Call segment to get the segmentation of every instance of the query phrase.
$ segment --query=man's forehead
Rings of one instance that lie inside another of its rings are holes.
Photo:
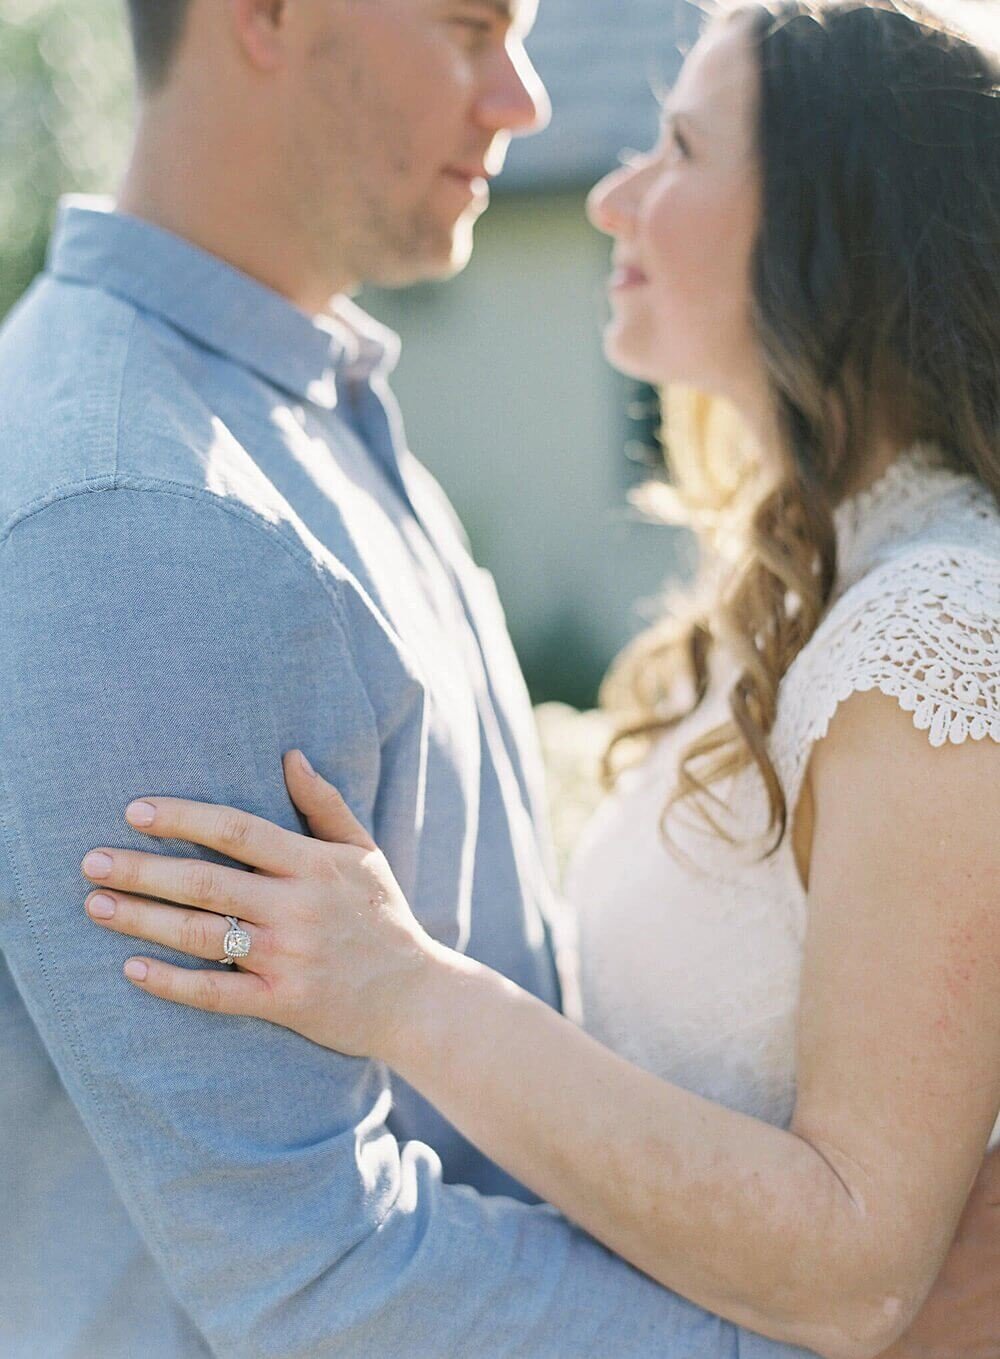
[[[480,8],[492,11],[497,17],[510,23],[512,27],[525,32],[531,29],[537,16],[539,0],[457,0],[462,3],[474,8]]]
[[[540,0],[368,0],[376,6],[384,4],[388,7],[395,5],[404,9],[408,8],[432,18],[447,14],[451,11],[481,12],[484,18],[491,16],[511,29],[514,33],[524,37],[532,30],[537,18]]]

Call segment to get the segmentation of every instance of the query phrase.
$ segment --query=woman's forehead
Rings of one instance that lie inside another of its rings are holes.
[[[711,24],[688,55],[668,101],[670,108],[678,113],[688,112],[709,133],[713,128],[724,130],[733,125],[746,126],[755,106],[759,84],[759,70],[751,40],[750,23],[741,17],[739,21]]]

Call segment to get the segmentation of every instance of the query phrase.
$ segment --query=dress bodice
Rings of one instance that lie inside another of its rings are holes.
[[[684,858],[673,856],[660,834],[660,817],[675,780],[679,753],[694,736],[728,717],[725,686],[717,686],[700,710],[658,740],[642,763],[624,774],[583,833],[567,871],[566,895],[578,915],[583,1022],[598,1039],[642,1067],[707,1098],[782,1127],[789,1124],[795,1101],[795,1036],[807,907],[789,835],[769,859],[728,845],[684,815],[670,822]],[[783,678],[769,747],[791,810],[797,805],[811,748],[825,733],[837,706],[853,692],[877,688],[898,701],[934,746],[974,739],[1000,742],[1000,513],[990,493],[976,479],[948,470],[934,450],[921,445],[900,457],[871,489],[843,503],[836,511],[839,567],[834,597],[820,626]],[[758,773],[751,767],[722,786],[735,828],[752,834],[766,827],[766,800]]]

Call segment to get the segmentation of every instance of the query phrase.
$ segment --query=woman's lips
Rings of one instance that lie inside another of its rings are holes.
[[[620,266],[613,271],[608,284],[609,290],[613,292],[626,292],[644,286],[649,282],[648,277],[640,270],[633,266]]]

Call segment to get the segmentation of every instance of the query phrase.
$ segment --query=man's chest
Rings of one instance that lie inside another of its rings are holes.
[[[273,473],[278,488],[308,528],[355,578],[396,637],[425,690],[431,738],[452,745],[478,744],[480,722],[498,720],[506,736],[510,754],[518,765],[536,741],[528,697],[491,575],[476,565],[459,535],[461,531],[439,488],[409,453],[399,460],[376,456],[354,431],[339,421],[313,421],[298,414],[285,420],[285,455]]]

